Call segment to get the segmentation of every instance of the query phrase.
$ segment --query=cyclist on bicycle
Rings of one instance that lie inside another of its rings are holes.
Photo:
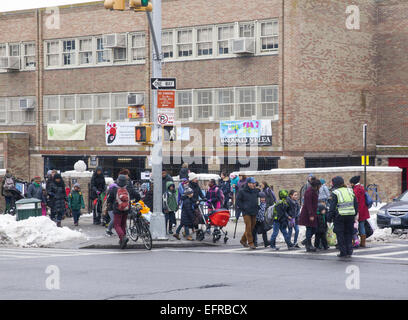
[[[95,172],[93,174],[91,181],[91,193],[90,197],[92,201],[96,201],[94,200],[97,199],[96,206],[94,207],[93,214],[93,224],[100,225],[101,223],[102,205],[104,196],[105,196],[106,185],[102,167],[97,167]]]

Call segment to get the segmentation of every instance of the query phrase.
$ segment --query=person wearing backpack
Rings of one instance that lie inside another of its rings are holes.
[[[358,212],[358,205],[357,200],[352,189],[348,188],[345,186],[343,177],[338,176],[332,179],[333,189],[329,212],[327,218],[328,222],[334,221],[334,231],[337,237],[338,247],[340,252],[337,256],[340,258],[351,258],[353,251],[352,242],[353,238],[355,217]]]
[[[289,194],[287,190],[284,189],[279,191],[279,195],[280,201],[274,206],[273,217],[273,230],[270,242],[271,249],[278,250],[280,249],[276,245],[276,239],[280,231],[282,233],[288,248],[288,250],[293,250],[295,245],[291,243],[289,236],[287,232],[288,224],[288,219],[290,211],[290,206],[289,206],[287,198]]]
[[[112,188],[109,192],[109,195],[107,199],[107,204],[112,205],[114,216],[114,226],[115,230],[119,237],[119,244],[121,249],[125,249],[129,240],[126,236],[126,227],[127,217],[130,210],[131,203],[131,199],[135,199],[137,203],[140,199],[140,195],[134,191],[134,188],[129,186],[127,177],[124,175],[119,175],[117,182],[117,186]]]
[[[299,225],[298,227],[300,211],[301,207],[299,201],[299,196],[298,192],[294,190],[290,190],[289,195],[289,197],[287,198],[290,209],[289,210],[289,220],[288,231],[289,237],[291,240],[293,229],[295,232],[294,239],[293,243],[296,248],[300,248],[297,242],[299,233]]]
[[[11,174],[12,173],[7,172],[2,182],[2,195],[5,199],[6,205],[6,212],[9,210],[13,202],[13,195],[11,191],[11,190],[15,189],[15,180]]]
[[[350,183],[356,198],[358,205],[358,226],[360,237],[360,247],[366,247],[366,236],[365,223],[370,217],[369,209],[366,202],[366,192],[364,188],[360,183],[360,176],[355,176],[350,179]]]
[[[80,184],[76,182],[73,189],[70,193],[68,197],[68,206],[69,208],[72,212],[74,223],[75,226],[78,226],[79,218],[81,213],[81,209],[85,209],[85,204],[83,196],[81,191],[80,190]]]

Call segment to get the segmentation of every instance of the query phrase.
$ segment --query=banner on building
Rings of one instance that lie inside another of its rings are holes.
[[[241,145],[239,144],[249,145],[268,146],[272,145],[272,129],[270,120],[246,120],[242,121],[220,121],[220,139],[222,145]]]
[[[135,140],[135,127],[140,125],[140,122],[107,122],[105,126],[105,139],[106,145],[111,146],[119,146],[140,145]]]
[[[47,126],[48,140],[86,140],[86,124],[48,124]]]

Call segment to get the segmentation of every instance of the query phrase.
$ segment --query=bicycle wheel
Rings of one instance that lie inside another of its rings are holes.
[[[129,237],[132,241],[137,242],[139,237],[139,235],[135,221],[134,217],[133,219],[132,217],[129,222],[129,224],[127,229],[127,233]]]
[[[141,233],[139,235],[142,240],[144,245],[147,250],[151,250],[152,248],[152,237],[147,222],[143,221],[143,218],[140,218],[139,221],[140,225],[140,229]]]

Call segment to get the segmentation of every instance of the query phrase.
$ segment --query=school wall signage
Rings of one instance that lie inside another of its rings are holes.
[[[270,146],[272,145],[272,129],[270,120],[245,120],[241,121],[220,121],[220,135],[221,145],[247,145]]]
[[[105,142],[107,146],[141,145],[135,141],[135,127],[140,125],[140,122],[107,122],[105,126]]]
[[[47,132],[48,140],[60,141],[65,140],[65,141],[80,140],[86,140],[86,124],[47,124]]]

